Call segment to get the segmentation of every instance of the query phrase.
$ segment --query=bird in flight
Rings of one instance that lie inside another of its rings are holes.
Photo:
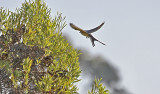
[[[96,27],[92,29],[88,30],[84,30],[76,26],[72,23],[70,23],[70,26],[74,29],[80,31],[80,33],[85,36],[87,37],[85,38],[90,38],[90,39],[92,43],[93,48],[95,46],[94,41],[97,41],[104,45],[107,45],[101,42],[91,35],[91,33],[92,33],[100,29],[104,24],[104,21],[103,23]]]

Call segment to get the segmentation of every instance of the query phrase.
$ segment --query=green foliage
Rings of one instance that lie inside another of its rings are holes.
[[[105,85],[104,87],[102,83],[101,85],[100,82],[102,79],[103,78],[99,79],[95,78],[95,80],[92,86],[92,87],[91,91],[88,91],[88,94],[109,94],[109,91],[107,90],[106,89]]]
[[[62,17],[62,14],[58,13],[54,18],[51,17],[50,12],[51,10],[47,8],[45,2],[38,0],[33,1],[29,0],[28,2],[26,1],[23,3],[21,8],[17,8],[15,12],[10,11],[2,8],[0,8],[0,33],[2,34],[0,37],[0,93],[12,93],[17,94],[22,93],[31,93],[36,94],[34,93],[64,94],[76,94],[78,89],[75,83],[81,80],[78,79],[81,73],[79,65],[79,52],[70,45],[69,46],[68,42],[63,38],[61,30],[66,26],[65,17]],[[93,88],[89,94],[93,94],[97,92],[100,94],[107,94],[101,84],[99,86],[99,79],[98,82],[96,80]]]
[[[44,1],[38,0],[34,1],[28,1],[30,2],[25,1],[20,9],[16,9],[16,12],[12,12],[8,10],[0,9],[0,31],[2,32],[2,36],[0,36],[1,43],[0,46],[0,51],[1,55],[0,60],[0,69],[4,71],[9,76],[10,74],[10,79],[7,79],[14,85],[8,88],[13,88],[12,92],[21,93],[31,93],[35,92],[40,93],[40,92],[47,93],[77,93],[77,88],[74,83],[78,82],[79,80],[78,78],[81,73],[78,60],[79,53],[77,50],[73,49],[63,37],[61,31],[66,25],[64,21],[65,18],[59,13],[57,13],[53,20],[50,14],[50,9],[48,9]],[[0,79],[3,80],[5,79]]]

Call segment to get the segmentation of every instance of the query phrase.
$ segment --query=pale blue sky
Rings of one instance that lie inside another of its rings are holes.
[[[122,77],[122,85],[128,89],[134,94],[160,94],[159,87],[160,83],[159,79],[160,79],[160,24],[160,0],[46,0],[48,7],[52,9],[51,13],[54,17],[57,11],[62,12],[66,17],[67,25],[71,22],[85,29],[89,29],[94,27],[100,24],[104,21],[106,22],[104,26],[98,31],[93,34],[96,38],[103,42],[107,44],[107,46],[104,46],[97,42],[95,47],[93,48],[89,40],[82,36],[76,31],[72,30],[69,25],[64,28],[63,33],[68,35],[75,47],[82,47],[90,52],[95,55],[100,55],[109,60],[118,68]],[[0,8],[1,6],[9,8],[13,11],[16,7],[20,7],[23,0],[0,0]]]

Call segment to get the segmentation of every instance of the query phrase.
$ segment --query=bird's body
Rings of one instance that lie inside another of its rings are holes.
[[[84,32],[80,32],[80,33],[88,38],[89,38],[89,34],[88,34]]]
[[[95,46],[94,41],[97,41],[104,45],[107,45],[103,43],[98,40],[91,35],[91,33],[95,32],[96,31],[101,28],[104,24],[104,21],[102,24],[97,27],[90,30],[84,30],[76,26],[72,23],[70,23],[70,26],[74,29],[80,31],[80,33],[88,38],[90,38],[90,39],[92,43],[93,47]]]

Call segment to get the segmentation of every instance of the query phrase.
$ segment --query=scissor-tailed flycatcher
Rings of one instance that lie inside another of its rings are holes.
[[[104,24],[104,21],[103,23],[95,28],[88,30],[84,30],[76,26],[72,23],[70,23],[70,26],[74,29],[80,31],[81,34],[85,36],[87,37],[85,38],[90,38],[90,39],[92,43],[93,47],[95,46],[94,41],[97,41],[104,45],[107,45],[103,43],[98,40],[91,35],[91,33],[92,33],[100,29]]]

